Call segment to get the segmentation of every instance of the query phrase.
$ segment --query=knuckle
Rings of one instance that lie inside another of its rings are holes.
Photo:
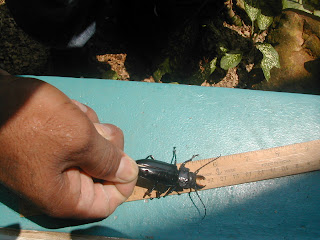
[[[118,127],[112,124],[106,124],[111,130],[111,135],[119,138],[123,138],[124,136],[123,131]]]
[[[117,148],[111,147],[107,147],[100,153],[101,159],[101,160],[96,163],[91,170],[97,178],[101,179],[105,179],[107,177],[115,174],[119,166],[120,161],[122,154]]]

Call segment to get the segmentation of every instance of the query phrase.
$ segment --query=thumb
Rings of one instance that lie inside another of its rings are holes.
[[[95,131],[94,136],[91,138],[92,142],[89,152],[88,150],[85,155],[88,155],[83,157],[84,161],[81,163],[80,167],[91,176],[95,178],[109,181],[114,182],[123,183],[130,182],[136,179],[138,174],[138,168],[136,162],[133,160],[118,147],[119,146],[117,138],[114,133],[113,126],[118,132],[118,128],[112,125],[109,125],[109,130],[105,131],[101,131],[101,127],[99,127],[100,124],[95,124],[97,131]],[[100,132],[101,134],[97,133]]]

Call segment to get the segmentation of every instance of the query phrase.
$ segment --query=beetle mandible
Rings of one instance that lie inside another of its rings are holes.
[[[139,178],[144,179],[151,182],[151,186],[145,193],[143,197],[150,196],[153,191],[156,190],[156,197],[159,199],[164,192],[163,198],[174,191],[178,193],[186,189],[190,189],[190,193],[193,188],[197,193],[197,190],[202,189],[206,185],[201,185],[197,183],[197,179],[202,180],[206,179],[203,175],[198,175],[199,170],[220,157],[218,157],[213,159],[199,168],[195,171],[191,172],[189,168],[185,167],[186,164],[199,155],[194,155],[188,160],[182,163],[178,170],[177,164],[176,153],[176,149],[174,146],[173,151],[173,156],[170,164],[168,163],[156,160],[152,155],[150,155],[144,159],[136,160],[139,168]]]

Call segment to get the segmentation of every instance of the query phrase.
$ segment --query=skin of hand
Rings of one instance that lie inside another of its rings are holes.
[[[0,182],[31,202],[47,214],[54,217],[81,219],[98,219],[107,217],[122,203],[131,195],[137,180],[138,168],[135,162],[123,152],[124,143],[122,130],[112,124],[100,124],[96,114],[91,108],[69,98],[56,88],[49,84],[33,78],[22,78],[10,76],[0,76]]]

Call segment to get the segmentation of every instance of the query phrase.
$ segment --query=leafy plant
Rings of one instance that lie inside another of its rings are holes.
[[[251,29],[250,40],[252,41],[252,45],[256,48],[262,53],[263,57],[261,63],[261,67],[263,71],[266,80],[268,81],[270,78],[270,70],[274,67],[280,68],[279,56],[277,52],[271,44],[265,43],[259,43],[256,39],[260,32],[267,30],[273,22],[273,17],[268,15],[262,11],[263,0],[243,0],[243,8],[251,21]],[[225,70],[236,67],[241,61],[243,56],[243,52],[239,51],[229,51],[224,47],[222,50],[220,46],[220,51],[222,55],[220,62],[220,67]],[[259,28],[256,30],[256,26]],[[215,67],[211,69],[215,69],[216,65]],[[210,68],[212,67],[210,64]]]
[[[273,48],[271,44],[265,43],[260,43],[255,46],[261,51],[262,55],[263,53],[263,58],[261,62],[261,67],[263,71],[265,77],[267,81],[270,79],[270,70],[274,67],[280,68],[279,56],[277,51]]]
[[[171,73],[172,72],[171,67],[170,59],[168,56],[159,66],[159,67],[153,74],[154,79],[158,82],[160,81],[163,76],[167,73]]]
[[[252,35],[254,31],[254,23],[257,22],[257,24],[260,30],[265,30],[271,25],[273,21],[273,17],[271,16],[264,15],[259,7],[260,7],[260,2],[262,1],[256,0],[245,0],[244,3],[244,8],[252,23]]]
[[[105,79],[119,80],[122,78],[117,74],[118,73],[114,71],[110,69],[111,70],[106,71],[102,74],[102,78]]]
[[[210,61],[209,66],[210,72],[209,70],[209,75],[211,75],[215,70],[216,69],[217,57],[215,58],[214,59]]]
[[[283,9],[289,9],[291,8],[303,11],[308,13],[313,14],[320,17],[320,7],[319,0],[282,0]]]
[[[240,52],[232,52],[230,53],[226,53],[221,59],[220,63],[220,67],[225,70],[227,70],[231,68],[236,67],[240,62],[242,58],[242,53]]]

